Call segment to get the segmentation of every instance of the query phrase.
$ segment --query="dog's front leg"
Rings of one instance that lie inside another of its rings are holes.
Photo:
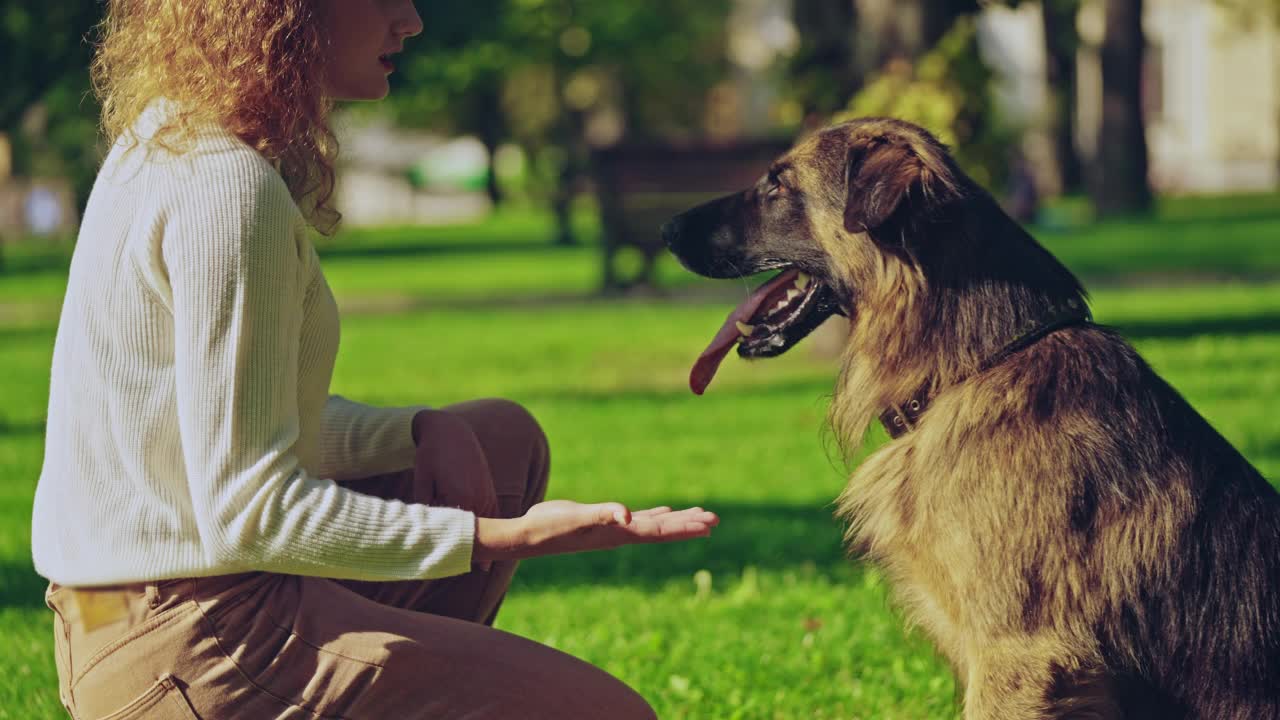
[[[972,654],[965,695],[964,718],[970,720],[1121,720],[1125,717],[1112,695],[1107,677],[1088,663],[1075,658],[1065,645],[1050,639],[1025,637],[1006,639],[989,644]]]

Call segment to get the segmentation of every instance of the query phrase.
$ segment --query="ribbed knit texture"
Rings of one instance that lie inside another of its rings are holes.
[[[230,133],[210,126],[188,152],[176,155],[153,146],[114,145],[92,190],[75,251],[53,356],[45,458],[35,498],[32,545],[36,568],[43,576],[63,585],[95,585],[259,570],[371,581],[430,578],[465,573],[470,567],[475,518],[470,512],[383,500],[345,489],[337,480],[407,469],[414,461],[410,419],[419,408],[378,409],[328,394],[339,338],[338,311],[300,213],[281,177],[269,162]],[[167,111],[157,102],[138,120],[137,133],[148,139]]]

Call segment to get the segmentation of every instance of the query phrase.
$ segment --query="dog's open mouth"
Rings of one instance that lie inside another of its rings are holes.
[[[773,357],[781,354],[807,335],[837,309],[825,284],[795,268],[789,268],[761,286],[729,314],[719,331],[695,362],[690,374],[690,387],[694,393],[701,395],[710,383],[730,348],[738,344],[738,354],[745,358]]]

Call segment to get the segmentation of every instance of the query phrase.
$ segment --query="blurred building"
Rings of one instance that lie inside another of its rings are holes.
[[[1143,96],[1153,186],[1165,192],[1211,192],[1271,189],[1280,183],[1280,28],[1261,13],[1246,13],[1218,0],[1144,0],[1144,27],[1147,43]],[[1033,133],[1048,113],[1042,28],[1037,4],[1023,4],[1016,10],[994,5],[985,10],[981,25],[985,60],[998,72],[1002,106],[1015,125],[1031,129],[1029,155],[1048,151],[1044,140]],[[1078,57],[1077,142],[1086,159],[1095,153],[1101,117],[1101,70],[1098,50],[1104,33],[1104,0],[1086,0],[1077,22],[1082,44]]]
[[[27,236],[65,236],[75,232],[78,221],[73,190],[69,181],[62,178],[22,178],[13,176],[12,146],[7,136],[0,132],[0,241]]]
[[[1148,46],[1144,79],[1144,108],[1147,121],[1153,183],[1160,189],[1179,191],[1210,191],[1273,188],[1280,176],[1280,29],[1261,13],[1250,15],[1216,0],[1147,0],[1144,25]],[[1100,70],[1096,49],[1102,38],[1103,16],[1101,2],[1087,4],[1078,23],[1087,49],[1081,54],[1081,130],[1093,131],[1099,122]],[[1092,149],[1095,132],[1082,133],[1082,147]]]
[[[346,227],[399,224],[437,224],[463,221],[481,216],[490,210],[489,200],[481,189],[487,166],[487,152],[475,138],[452,139],[418,130],[397,127],[387,118],[345,115],[335,124],[341,147],[334,204],[343,215],[343,223]]]

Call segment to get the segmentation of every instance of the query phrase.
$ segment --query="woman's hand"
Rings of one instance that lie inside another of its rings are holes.
[[[708,536],[720,520],[715,514],[696,507],[677,511],[667,507],[659,507],[633,513],[618,503],[583,504],[565,500],[552,500],[535,505],[522,517],[510,520],[478,518],[473,560],[484,562],[607,549],[630,544],[679,541]]]

